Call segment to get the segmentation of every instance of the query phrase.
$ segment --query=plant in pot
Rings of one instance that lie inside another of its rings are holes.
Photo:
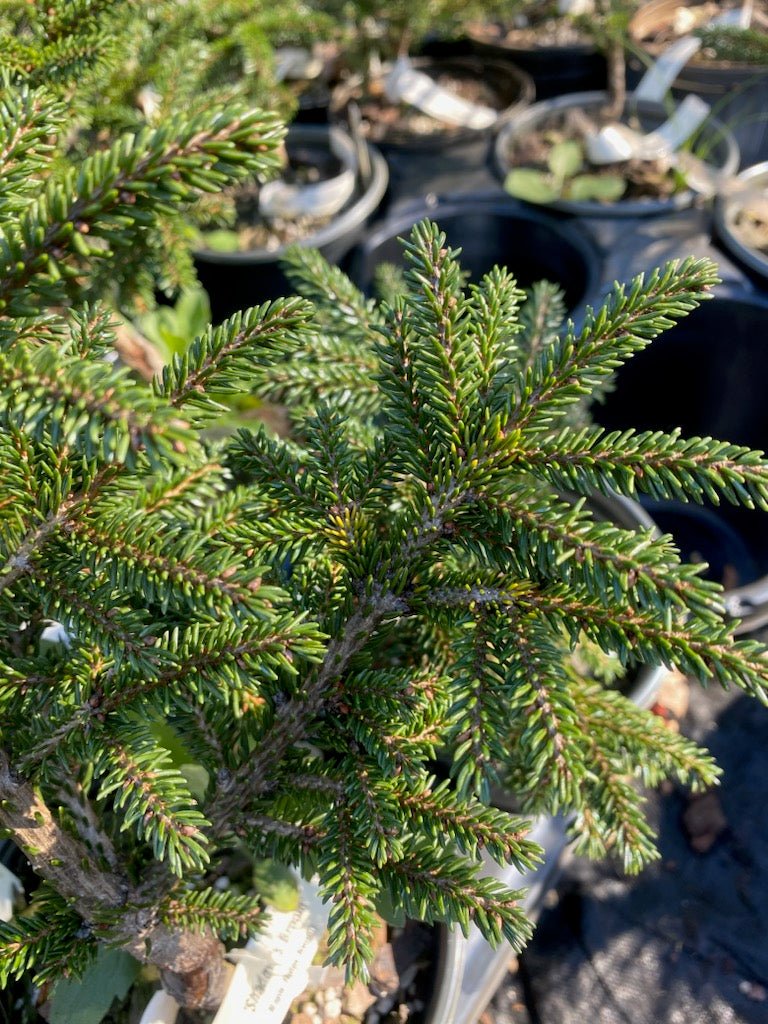
[[[280,180],[275,180],[275,170],[236,184],[226,184],[214,199],[173,209],[147,232],[144,284],[138,306],[153,306],[157,291],[169,299],[197,283],[196,271],[211,296],[213,315],[218,321],[236,309],[285,291],[285,281],[277,268],[281,250],[287,242],[307,238],[336,259],[349,247],[382,198],[386,182],[386,169],[382,159],[355,144],[342,130],[319,125],[296,125],[290,130],[282,155]],[[122,132],[157,127],[180,113],[206,109],[212,103],[244,102],[274,109],[287,119],[297,104],[288,87],[277,81],[276,58],[270,41],[277,38],[272,13],[242,0],[230,0],[222,5],[203,0],[183,5],[167,2],[130,4],[121,19],[121,63],[108,62],[94,71],[73,96],[66,96],[71,110],[71,129],[62,135],[62,158],[75,165],[94,149]],[[32,40],[46,32],[47,16],[41,5],[30,9],[21,26]],[[132,313],[136,298],[118,288],[114,303]],[[289,5],[283,13],[287,27],[299,21],[299,5]],[[305,29],[321,30],[328,18],[320,13],[306,20]],[[20,27],[10,18],[9,37]]]
[[[763,0],[740,3],[733,0],[696,0],[682,5],[674,0],[654,0],[639,6],[629,24],[632,53],[628,70],[631,81],[642,74],[645,66],[685,38],[693,41],[682,57],[672,85],[674,95],[678,100],[688,95],[697,95],[710,104],[718,118],[726,124],[736,137],[741,153],[743,167],[768,159],[768,119],[766,115],[766,101],[768,94],[768,4]],[[717,23],[725,14],[727,23]]]
[[[453,0],[444,0],[421,7],[399,2],[392,4],[366,0],[349,6],[351,18],[347,24],[346,73],[332,95],[332,117],[346,124],[360,124],[364,136],[382,150],[391,169],[390,195],[394,200],[424,193],[424,189],[455,189],[462,172],[483,167],[489,154],[492,135],[514,111],[526,106],[533,98],[533,83],[527,75],[507,62],[484,61],[470,55],[411,58],[411,51],[417,52],[428,32],[451,33],[463,17],[483,6],[458,4]]]
[[[761,289],[768,287],[768,162],[762,162],[745,169],[736,176],[732,188],[722,191],[717,197],[714,213],[714,226],[716,238]]]
[[[608,65],[608,92],[579,93],[536,104],[511,121],[501,132],[496,143],[497,170],[503,175],[505,188],[514,196],[586,216],[632,216],[663,213],[690,204],[698,191],[711,196],[719,183],[738,167],[738,149],[732,135],[697,99],[691,98],[671,115],[660,102],[626,92],[625,53],[630,6],[623,0],[595,0],[593,13],[578,18],[605,53]]]
[[[482,874],[480,853],[524,869],[537,859],[523,819],[484,804],[497,771],[511,773],[527,810],[572,810],[580,843],[598,855],[614,849],[633,870],[656,854],[630,775],[652,782],[669,772],[697,786],[717,778],[711,759],[612,693],[564,670],[563,654],[583,635],[624,662],[661,660],[764,697],[768,656],[762,645],[733,639],[718,592],[663,539],[598,522],[559,493],[617,489],[768,504],[768,464],[746,448],[670,435],[610,435],[569,425],[569,411],[622,362],[707,295],[715,268],[692,259],[619,289],[593,318],[521,357],[518,288],[500,269],[464,291],[460,266],[435,226],[423,224],[412,235],[405,293],[389,306],[368,302],[316,254],[295,257],[318,306],[298,297],[267,303],[208,330],[153,383],[137,381],[110,362],[110,316],[93,303],[116,263],[140,258],[142,234],[160,209],[269,163],[281,136],[270,116],[233,107],[123,139],[40,189],[61,107],[45,90],[17,80],[5,92],[0,263],[0,459],[5,487],[0,505],[0,827],[26,857],[27,906],[0,927],[0,976],[34,981],[27,995],[61,1020],[64,979],[90,971],[91,993],[142,971],[163,983],[158,1003],[211,1014],[234,998],[266,1022],[267,983],[291,974],[291,956],[233,954],[243,971],[231,970],[224,945],[277,929],[261,898],[263,871],[241,890],[229,884],[242,857],[293,867],[316,883],[328,921],[327,958],[363,977],[381,912],[388,907],[418,920],[480,927],[487,938],[519,945],[530,931],[514,890]],[[216,444],[204,439],[227,394],[251,391],[289,401],[295,429],[289,440],[247,430]],[[435,781],[436,752],[450,756],[449,778]],[[114,1024],[131,1012],[130,1004],[109,1009]]]
[[[383,902],[419,919],[480,927],[488,938],[519,944],[529,932],[515,892],[481,874],[479,852],[524,868],[537,857],[523,821],[482,803],[500,763],[514,776],[526,809],[573,810],[581,843],[596,854],[615,848],[632,870],[655,855],[628,773],[653,781],[669,771],[698,786],[716,778],[710,759],[614,695],[563,671],[563,652],[583,634],[625,660],[665,661],[762,695],[768,660],[759,644],[735,641],[722,619],[719,594],[662,539],[594,522],[582,506],[563,503],[557,492],[612,488],[767,502],[768,465],[746,449],[665,435],[610,435],[568,426],[567,411],[626,358],[703,297],[714,278],[712,265],[688,261],[617,292],[592,320],[521,361],[517,345],[519,292],[498,269],[464,293],[458,263],[433,225],[413,233],[406,293],[387,308],[368,302],[316,255],[303,256],[303,275],[320,308],[296,298],[269,303],[208,331],[152,385],[133,380],[106,360],[109,319],[79,304],[90,263],[112,263],[99,238],[123,253],[157,206],[263,160],[276,141],[269,122],[234,111],[121,143],[39,197],[29,191],[35,140],[51,131],[44,92],[28,108],[20,85],[16,122],[30,126],[33,150],[10,148],[0,273],[3,304],[0,456],[7,492],[2,504],[0,824],[30,861],[29,906],[0,929],[2,977],[32,977],[53,1012],[63,976],[94,966],[113,975],[115,950],[128,973],[143,964],[185,1008],[215,1009],[231,990],[224,944],[270,928],[259,891],[221,888],[236,856],[266,857],[315,877],[329,914],[328,957],[362,976]],[[246,431],[215,447],[200,440],[226,394],[245,390],[285,398],[295,420],[292,440]],[[450,778],[436,783],[431,764],[438,749],[451,758]],[[254,975],[245,968],[246,998],[264,1012]],[[69,299],[68,313],[47,312]]]
[[[505,2],[487,6],[479,17],[471,13],[461,28],[466,35],[467,49],[481,57],[511,61],[530,75],[534,82],[537,100],[549,99],[564,93],[605,88],[606,78],[606,60],[590,36],[569,13],[570,6],[576,6],[560,0],[519,0],[515,3]]]

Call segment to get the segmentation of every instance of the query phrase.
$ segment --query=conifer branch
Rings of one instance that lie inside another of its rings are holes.
[[[571,325],[566,334],[546,349],[519,385],[518,407],[506,424],[507,432],[547,426],[566,404],[572,404],[593,391],[630,356],[648,345],[653,339],[709,296],[708,290],[718,281],[714,266],[709,261],[692,258],[681,261],[669,261],[662,270],[655,270],[647,277],[643,274],[635,276],[628,289],[616,283],[612,293],[598,312],[589,311],[579,335]]]
[[[231,178],[276,166],[276,151],[283,134],[276,121],[261,112],[235,109],[211,117],[200,117],[120,139],[111,149],[86,158],[77,174],[70,172],[60,181],[49,182],[43,195],[26,209],[17,227],[11,225],[0,239],[0,308],[5,315],[34,315],[37,308],[34,292],[51,302],[61,295],[61,280],[72,280],[79,272],[72,259],[73,254],[91,259],[107,257],[111,251],[91,239],[102,239],[109,244],[126,244],[125,227],[150,224],[154,212],[191,198],[196,190],[212,191]]]
[[[523,470],[530,470],[560,487],[577,489],[581,492],[596,487],[632,494],[637,491],[659,498],[701,502],[708,499],[716,504],[723,500],[748,507],[768,508],[768,474],[759,452],[710,438],[681,438],[679,429],[666,434],[661,432],[609,431],[592,427],[579,432],[565,431],[553,437],[537,438],[536,451],[514,445],[509,456]]]
[[[14,552],[8,559],[0,576],[0,594],[11,587],[20,577],[33,571],[34,558],[55,535],[64,527],[69,524],[73,516],[89,505],[100,491],[116,474],[113,467],[104,467],[93,478],[84,491],[67,497],[59,505],[55,513],[49,513],[43,523],[29,530]]]

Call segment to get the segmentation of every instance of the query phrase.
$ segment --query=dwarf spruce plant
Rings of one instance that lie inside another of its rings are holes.
[[[385,902],[417,918],[480,928],[489,939],[520,945],[530,932],[514,891],[483,875],[480,853],[524,869],[538,859],[525,819],[487,806],[489,787],[499,777],[515,788],[523,812],[567,811],[579,846],[595,856],[615,852],[632,871],[656,855],[633,779],[652,784],[668,774],[697,787],[717,778],[709,757],[610,690],[576,673],[567,654],[583,637],[628,664],[662,662],[765,699],[768,658],[758,643],[734,640],[715,585],[681,562],[669,540],[595,521],[583,499],[595,490],[768,506],[768,465],[759,454],[719,441],[659,433],[612,433],[581,425],[572,413],[624,361],[704,298],[715,279],[712,264],[689,259],[618,288],[580,330],[562,326],[552,289],[538,288],[528,303],[503,269],[469,286],[437,226],[418,225],[408,243],[403,292],[388,303],[368,301],[315,253],[295,253],[292,272],[305,296],[273,301],[207,330],[151,384],[137,381],[111,361],[110,312],[94,300],[142,254],[142,233],[158,213],[247,173],[270,168],[281,133],[269,115],[234,108],[124,137],[71,172],[52,174],[50,145],[61,119],[60,100],[16,72],[7,79],[0,123],[0,826],[28,857],[33,875],[26,912],[0,926],[0,981],[28,975],[39,984],[79,972],[107,945],[157,967],[166,988],[188,1007],[216,1007],[226,985],[225,946],[261,929],[268,918],[257,892],[219,891],[216,865],[236,847],[316,876],[329,909],[329,957],[364,975],[376,908]],[[258,430],[211,442],[224,398],[250,392],[288,405],[293,427],[287,439]]]

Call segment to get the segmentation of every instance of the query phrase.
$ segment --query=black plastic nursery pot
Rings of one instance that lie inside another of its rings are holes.
[[[505,61],[484,60],[472,55],[453,57],[420,57],[413,60],[413,67],[438,81],[442,75],[469,80],[481,80],[489,86],[497,97],[499,113],[498,121],[493,127],[479,129],[446,125],[422,134],[394,124],[385,128],[374,123],[368,129],[370,140],[383,154],[389,169],[389,198],[393,202],[406,198],[421,197],[427,191],[438,193],[451,187],[462,173],[483,167],[489,160],[496,131],[519,111],[528,106],[533,100],[535,92],[532,80],[525,72]],[[350,102],[356,102],[364,111],[366,93],[358,80],[341,83],[334,91],[332,102],[332,120],[346,121]],[[385,89],[382,82],[376,84],[376,92],[380,94]]]
[[[280,265],[286,250],[285,245],[273,250],[259,249],[225,252],[203,249],[194,252],[195,264],[201,284],[210,295],[213,322],[219,322],[237,311],[294,292]],[[366,225],[381,204],[386,191],[388,179],[387,164],[374,147],[366,146],[371,168],[370,178],[364,183],[358,178],[354,194],[345,206],[329,223],[303,237],[298,244],[319,249],[331,263],[339,263],[362,235]],[[331,128],[327,125],[300,124],[290,126],[286,148],[306,159],[316,154],[318,160],[327,159]]]
[[[400,238],[407,236],[414,223],[427,218],[436,222],[445,233],[449,246],[462,248],[462,267],[475,282],[495,265],[505,266],[523,288],[541,280],[548,280],[562,287],[569,310],[575,309],[599,278],[600,266],[596,251],[588,240],[570,224],[549,214],[503,198],[492,200],[459,197],[434,203],[414,206],[397,217],[388,219],[375,227],[350,257],[350,274],[359,286],[368,293],[372,292],[376,268],[385,262],[404,267],[405,261]]]
[[[609,429],[671,430],[679,426],[684,436],[712,437],[762,450],[768,449],[768,409],[764,382],[768,367],[766,336],[768,329],[768,300],[755,296],[713,297],[631,359],[617,373],[615,390],[608,394],[604,403],[592,408],[595,420]],[[662,531],[671,533],[685,560],[708,562],[708,576],[724,584],[728,613],[743,620],[736,631],[746,633],[768,624],[768,514],[723,503],[718,506],[640,499]]]
[[[578,109],[586,113],[597,113],[607,102],[607,93],[598,91],[571,94],[535,104],[519,113],[500,131],[495,144],[495,169],[502,182],[515,164],[513,155],[515,143],[529,132],[543,129],[551,121],[560,117],[570,109]],[[612,203],[593,201],[578,201],[562,198],[545,205],[560,211],[583,217],[633,217],[666,214],[688,207],[694,202],[696,194],[692,189],[686,189],[667,198],[622,199]],[[725,178],[735,174],[739,164],[739,150],[735,139],[727,127],[715,117],[709,117],[701,127],[694,141],[693,152],[701,156],[711,168]],[[647,133],[653,131],[667,120],[669,113],[663,105],[648,101],[637,101],[630,95],[625,106],[624,119],[635,116],[641,130]]]
[[[531,76],[535,86],[537,100],[545,100],[569,93],[604,89],[606,82],[606,65],[604,57],[590,44],[579,45],[524,48],[473,40],[473,52],[482,59],[508,60]]]
[[[758,287],[764,290],[768,289],[768,254],[759,249],[751,247],[739,233],[737,223],[740,213],[750,202],[749,191],[742,195],[737,191],[731,195],[722,194],[718,196],[714,211],[714,228],[716,239]],[[744,184],[746,190],[752,190],[765,195],[765,202],[768,203],[768,161],[747,168],[740,173],[736,180]]]
[[[604,89],[606,85],[606,60],[593,45],[587,42],[564,45],[546,44],[529,46],[503,41],[503,31],[496,33],[491,30],[481,33],[473,33],[457,40],[436,40],[428,42],[422,49],[422,54],[436,57],[445,56],[473,56],[482,60],[508,62],[529,75],[534,82],[536,100],[545,100],[567,93]]]
[[[709,61],[697,54],[684,67],[673,84],[673,96],[678,99],[693,94],[705,100],[712,108],[714,114],[733,132],[741,152],[742,167],[768,158],[768,66],[736,62]],[[631,88],[635,86],[647,67],[665,48],[654,42],[659,33],[669,29],[681,7],[696,8],[703,0],[683,5],[676,0],[653,0],[639,8],[630,22],[630,34],[639,53],[628,60],[628,82]]]

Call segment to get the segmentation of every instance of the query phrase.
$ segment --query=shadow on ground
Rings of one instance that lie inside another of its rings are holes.
[[[542,914],[534,939],[520,961],[519,972],[500,989],[483,1021],[490,1024],[767,1024],[768,1015],[768,709],[749,697],[717,690],[703,691],[694,683],[683,731],[709,748],[725,772],[719,796],[728,825],[708,853],[693,852],[681,821],[687,798],[677,790],[649,795],[648,813],[658,832],[662,859],[637,878],[627,879],[616,865],[595,865],[575,860],[568,866],[558,890],[558,902]]]

